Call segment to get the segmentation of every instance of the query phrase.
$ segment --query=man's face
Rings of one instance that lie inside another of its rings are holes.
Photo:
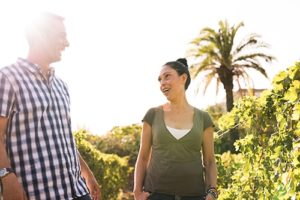
[[[56,62],[61,60],[61,53],[65,48],[69,46],[69,41],[68,43],[65,27],[62,21],[57,19],[53,19],[53,21],[49,27],[45,32],[44,38],[42,44],[42,48],[45,53],[45,57],[47,58],[49,63],[51,63]]]

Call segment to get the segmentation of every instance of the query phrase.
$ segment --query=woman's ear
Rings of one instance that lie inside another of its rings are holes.
[[[180,78],[180,79],[184,85],[185,85],[185,84],[187,80],[187,73],[186,75],[185,73],[181,75]]]

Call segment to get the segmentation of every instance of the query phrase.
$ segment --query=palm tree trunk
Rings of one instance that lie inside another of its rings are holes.
[[[226,101],[227,111],[230,112],[232,110],[233,106],[233,86],[223,86],[225,87],[226,95]],[[230,135],[229,146],[230,150],[232,153],[236,153],[236,148],[235,150],[234,144],[239,138],[239,136],[237,128],[232,128],[229,133]]]
[[[221,65],[217,70],[218,75],[223,85],[226,92],[226,103],[227,111],[229,112],[232,110],[233,106],[233,75],[232,71],[225,66],[223,65]]]
[[[232,110],[234,101],[233,96],[233,86],[229,85],[228,86],[224,86],[226,94],[226,104],[227,112],[230,112]]]
[[[223,65],[219,67],[221,68],[217,68],[217,72],[222,83],[224,87],[226,94],[226,102],[227,112],[229,112],[232,110],[233,106],[234,99],[233,98],[233,74],[231,70],[226,67],[226,66]],[[234,145],[235,141],[239,139],[239,135],[237,129],[235,128],[230,131],[230,136],[229,147],[231,152],[236,152],[235,149]]]

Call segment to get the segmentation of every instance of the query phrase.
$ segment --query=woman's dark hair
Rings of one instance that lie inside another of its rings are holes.
[[[184,58],[180,58],[175,61],[171,61],[166,63],[164,66],[166,65],[177,71],[178,75],[186,74],[187,75],[187,79],[185,83],[185,90],[187,90],[187,88],[188,88],[191,81],[191,79],[188,67],[187,60]]]

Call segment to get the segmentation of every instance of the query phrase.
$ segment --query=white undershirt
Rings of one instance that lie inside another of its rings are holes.
[[[191,129],[178,129],[167,126],[166,126],[169,131],[177,140],[181,138],[187,134]]]

